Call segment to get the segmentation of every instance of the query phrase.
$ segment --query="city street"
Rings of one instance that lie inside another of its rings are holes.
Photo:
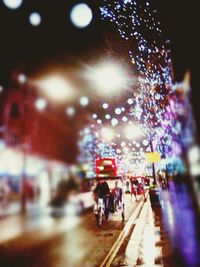
[[[155,203],[150,203],[147,191],[146,196],[146,202],[141,195],[138,202],[128,194],[126,194],[126,217],[124,222],[122,222],[120,212],[110,216],[108,221],[104,221],[101,227],[96,226],[96,220],[92,211],[88,211],[81,216],[64,216],[56,218],[51,216],[52,212],[49,208],[40,212],[30,211],[26,216],[14,215],[6,218],[0,222],[1,231],[0,248],[0,266],[26,267],[39,266],[63,267],[67,266],[74,267],[85,267],[110,266],[114,267],[121,266],[165,266],[184,267],[189,266],[194,267],[198,267],[200,263],[199,253],[200,243],[198,224],[198,216],[193,206],[191,197],[184,185],[178,192],[175,189],[175,185],[171,183],[169,190],[163,190],[161,193],[161,205],[159,206]]]
[[[143,202],[143,197],[139,197],[141,202],[136,202],[133,197],[131,201],[131,195],[126,195],[126,217],[124,222],[122,222],[120,214],[111,215],[108,221],[105,221],[101,227],[97,226],[94,214],[90,211],[80,217],[67,217],[55,218],[49,215],[49,210],[41,214],[33,213],[24,217],[18,216],[11,216],[0,222],[1,231],[0,260],[0,266],[25,266],[30,267],[35,266],[63,266],[80,267],[99,266],[106,256],[122,230],[134,209]]]
[[[59,0],[0,0],[0,215],[0,267],[185,267],[200,267],[200,154],[199,69],[197,36],[198,14],[198,1],[150,0]]]

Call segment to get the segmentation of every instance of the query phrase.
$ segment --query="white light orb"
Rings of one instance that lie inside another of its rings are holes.
[[[27,78],[25,74],[20,74],[19,73],[18,78],[19,83],[24,84],[27,80]]]
[[[116,151],[117,154],[120,154],[121,152],[120,148],[119,150],[118,148]]]
[[[41,111],[45,109],[47,105],[47,101],[43,98],[38,98],[40,99],[37,99],[35,103],[35,108],[36,106],[37,110]]]
[[[75,108],[73,107],[70,107],[66,108],[66,114],[71,117],[74,116],[75,112]]]
[[[87,106],[89,103],[89,98],[85,96],[82,96],[80,99],[80,104],[83,106]]]
[[[106,114],[105,117],[108,121],[111,117],[109,114]]]
[[[34,26],[38,26],[41,22],[41,17],[39,13],[35,12],[34,12],[30,14],[29,19],[30,24]]]
[[[106,103],[103,103],[102,107],[104,108],[102,109],[106,109],[110,106]]]
[[[130,97],[127,101],[127,102],[129,105],[133,104],[133,101]]]
[[[3,86],[0,85],[0,92],[3,92]]]
[[[120,145],[122,146],[120,147],[122,147],[126,146],[126,142],[122,141]]]
[[[40,79],[35,81],[36,86],[38,86],[48,98],[55,102],[61,102],[68,101],[72,100],[75,96],[75,91],[72,85],[65,78],[60,75],[56,74],[51,74],[53,75],[48,75]]]
[[[102,124],[102,120],[98,119],[97,122],[98,124]]]
[[[112,126],[116,126],[118,124],[118,120],[115,118],[114,117],[111,121]]]
[[[142,131],[140,127],[136,125],[129,125],[131,126],[127,126],[125,130],[124,129],[126,137],[129,139],[135,139],[139,138],[142,134]]]
[[[115,114],[119,115],[120,113],[121,115],[121,109],[120,108],[116,108],[115,110]]]
[[[95,119],[98,117],[97,114],[92,114],[92,118]]]
[[[150,143],[146,140],[143,140],[143,145],[146,146]]]
[[[123,116],[122,119],[123,122],[125,122],[129,119],[125,116]]]
[[[109,141],[111,141],[112,140],[114,136],[114,131],[113,133],[112,129],[107,128],[103,128],[101,131],[102,136],[104,140]]]
[[[12,9],[17,9],[21,6],[23,1],[21,0],[3,0],[4,5],[9,8]]]
[[[88,26],[91,23],[93,15],[92,12],[91,8],[86,4],[84,3],[78,3],[80,4],[76,4],[72,9],[70,14],[70,18],[72,22],[76,27],[80,28],[84,28]]]
[[[106,97],[110,97],[110,98],[119,96],[123,91],[123,90],[127,90],[129,87],[129,81],[130,79],[125,67],[117,62],[109,60],[105,60],[93,66],[86,69],[85,75],[92,85],[101,96]]]

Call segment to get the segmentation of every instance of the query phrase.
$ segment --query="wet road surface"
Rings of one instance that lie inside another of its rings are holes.
[[[80,217],[70,216],[72,217],[53,218],[47,214],[39,215],[34,215],[32,219],[28,220],[19,217],[21,228],[17,227],[17,223],[14,219],[10,218],[9,225],[4,225],[4,229],[8,228],[14,235],[13,239],[8,239],[1,242],[0,247],[0,266],[5,267],[38,267],[42,266],[49,267],[92,267],[99,266],[100,264],[107,254],[120,233],[133,210],[138,204],[135,200],[131,200],[130,194],[126,196],[126,215],[125,222],[122,222],[120,213],[112,215],[108,221],[103,223],[100,229],[96,225],[96,221],[93,213],[90,212]]]

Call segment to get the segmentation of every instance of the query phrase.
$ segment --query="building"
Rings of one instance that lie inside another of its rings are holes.
[[[57,185],[60,180],[68,176],[70,165],[76,162],[77,153],[76,130],[76,126],[73,120],[67,117],[64,110],[60,107],[48,105],[44,110],[38,110],[35,105],[35,101],[39,98],[38,93],[35,88],[24,85],[18,86],[13,83],[11,88],[1,94],[1,113],[0,118],[1,134],[0,138],[4,146],[0,151],[0,184],[8,186],[9,200],[10,205],[14,202],[20,204],[21,196],[27,191],[27,203],[36,203],[47,204],[55,191]]]

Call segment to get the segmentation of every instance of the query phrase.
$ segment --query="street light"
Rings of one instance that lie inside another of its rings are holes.
[[[108,128],[102,128],[101,133],[102,136],[105,141],[112,141],[113,137],[114,137],[114,133],[112,129]]]
[[[128,125],[125,129],[125,134],[128,139],[136,139],[143,135],[143,133],[141,129],[138,125]]]
[[[75,96],[75,91],[73,87],[68,80],[61,76],[61,75],[56,74],[52,74],[41,78],[34,81],[34,83],[51,101],[55,101],[61,103],[73,100]]]
[[[87,67],[87,68],[84,75],[86,79],[88,79],[95,88],[100,95],[108,97],[112,97],[119,94],[123,90],[128,89],[130,84],[130,79],[128,73],[128,72],[124,66],[112,60],[105,60],[95,65]]]

